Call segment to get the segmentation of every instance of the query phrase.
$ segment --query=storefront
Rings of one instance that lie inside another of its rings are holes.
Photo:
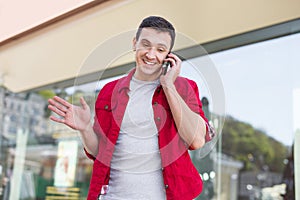
[[[86,199],[93,164],[84,153],[79,133],[48,120],[50,114],[47,108],[47,98],[56,94],[76,104],[79,96],[85,96],[92,109],[98,92],[107,81],[123,75],[134,66],[131,43],[137,26],[143,17],[152,14],[151,10],[170,19],[178,29],[178,38],[174,50],[185,59],[182,74],[198,82],[201,98],[206,97],[209,103],[205,108],[212,124],[216,127],[219,134],[217,140],[207,146],[202,150],[191,152],[191,156],[205,183],[205,187],[201,199],[242,199],[283,194],[285,190],[281,180],[275,178],[283,176],[283,169],[288,163],[288,158],[296,131],[300,129],[296,112],[297,105],[297,97],[300,86],[297,75],[299,63],[295,52],[299,52],[299,16],[299,2],[282,3],[271,0],[264,3],[258,0],[242,5],[233,0],[226,3],[205,2],[196,0],[188,4],[175,1],[116,1],[96,1],[76,8],[74,12],[55,18],[48,23],[4,40],[0,44],[0,120],[1,124],[0,157],[1,197],[6,200],[27,199]],[[274,118],[279,112],[280,119]],[[145,7],[150,8],[146,13]],[[256,147],[257,151],[250,147]]]

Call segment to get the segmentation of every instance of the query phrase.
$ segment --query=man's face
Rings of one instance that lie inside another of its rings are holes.
[[[138,40],[134,39],[133,41],[133,45],[136,50],[136,56],[135,54],[136,64],[136,69],[135,78],[142,80],[148,80],[148,81],[157,79],[160,76],[162,68],[161,67],[163,62],[170,50],[171,42],[171,35],[167,32],[160,32],[154,29],[150,28],[143,28],[140,35]]]

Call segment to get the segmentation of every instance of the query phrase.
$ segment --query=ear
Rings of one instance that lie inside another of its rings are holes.
[[[132,45],[133,51],[136,51],[136,46],[137,40],[136,42],[136,37],[134,37],[133,40],[133,47]]]

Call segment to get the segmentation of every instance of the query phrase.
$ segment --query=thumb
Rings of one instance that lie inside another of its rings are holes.
[[[88,104],[86,102],[83,97],[80,97],[80,102],[82,106],[83,109],[85,110],[89,108]]]

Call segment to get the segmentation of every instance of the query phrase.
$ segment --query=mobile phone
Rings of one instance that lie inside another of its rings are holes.
[[[164,63],[163,61],[162,68],[162,74],[165,75],[167,73],[168,69],[169,68],[171,64],[170,61],[165,61]]]

